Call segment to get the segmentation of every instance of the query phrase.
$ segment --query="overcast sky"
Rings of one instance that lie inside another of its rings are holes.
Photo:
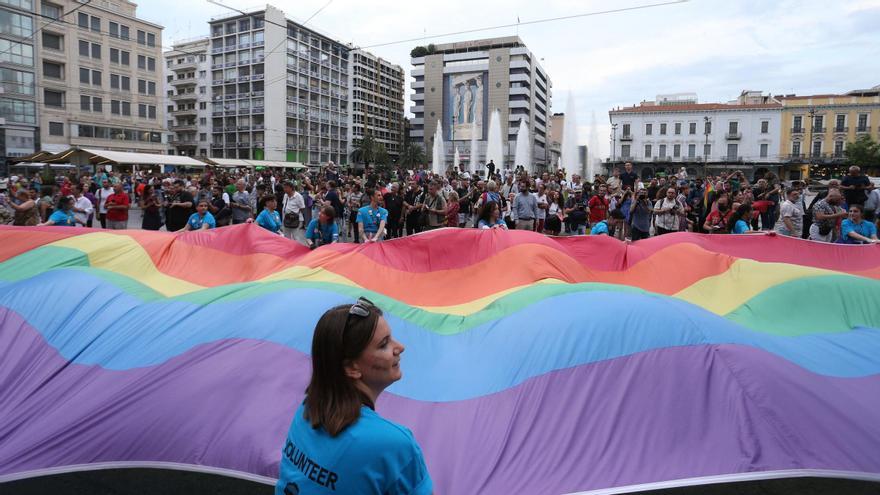
[[[679,4],[523,26],[517,33],[548,72],[553,82],[552,112],[564,112],[570,91],[575,101],[581,144],[589,144],[593,113],[596,118],[600,156],[607,156],[610,148],[608,110],[616,106],[631,105],[663,93],[696,92],[701,102],[733,100],[743,88],[776,94],[793,93],[800,94],[842,92],[880,85],[880,0],[693,0]],[[363,46],[514,23],[581,14],[664,2],[666,0],[447,0],[443,1],[353,0],[300,0],[277,0],[272,3],[292,19],[301,22],[327,6],[307,24],[343,41]],[[165,26],[163,44],[207,34],[209,17],[230,11],[202,0],[140,0],[137,15]],[[505,28],[370,48],[371,52],[402,66],[410,74],[409,53],[413,46],[517,34],[516,28]],[[261,5],[244,0],[224,0],[226,4],[245,10]]]

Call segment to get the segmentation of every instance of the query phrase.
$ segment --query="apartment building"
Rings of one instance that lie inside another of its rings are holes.
[[[164,55],[165,71],[164,92],[168,134],[168,154],[209,157],[211,128],[211,93],[210,64],[208,50],[210,42],[208,36],[175,43]],[[243,119],[242,127],[250,124]]]
[[[412,111],[415,116],[412,120],[411,139],[430,151],[438,121],[442,124],[446,166],[451,165],[455,147],[461,151],[463,160],[469,160],[472,133],[475,126],[478,140],[477,161],[484,161],[491,113],[499,110],[505,166],[512,168],[517,134],[521,120],[527,124],[531,141],[531,154],[534,166],[545,167],[549,158],[547,138],[552,98],[552,82],[536,57],[518,36],[513,36],[417,47],[412,53]]]
[[[136,17],[136,4],[125,0],[95,0],[86,4],[72,0],[40,1],[41,14],[35,25],[41,29],[36,41],[37,105],[40,127],[40,148],[49,151],[59,151],[71,146],[80,146],[125,151],[162,153],[166,150],[162,140],[165,114],[161,94],[162,77],[161,26]]]
[[[374,140],[384,146],[392,160],[398,160],[403,142],[404,90],[404,72],[401,67],[362,50],[354,50],[349,53],[350,60],[349,67],[350,94],[351,110],[349,114],[348,129],[349,155],[366,134],[372,136]]]

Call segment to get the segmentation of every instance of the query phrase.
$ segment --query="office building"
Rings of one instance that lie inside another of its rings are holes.
[[[41,16],[35,26],[42,29],[36,38],[37,95],[41,150],[59,152],[71,146],[77,146],[124,151],[163,153],[167,147],[162,141],[166,113],[162,103],[162,53],[161,44],[162,26],[137,18],[135,4],[125,0],[82,2],[71,0],[40,1]]]
[[[517,36],[416,47],[412,52],[412,111],[415,116],[412,120],[411,139],[431,151],[438,120],[442,125],[447,167],[451,166],[455,147],[459,150],[464,162],[470,159],[471,136],[475,131],[479,140],[478,161],[484,162],[491,115],[495,110],[499,110],[505,167],[513,168],[516,137],[521,120],[526,122],[531,140],[531,153],[533,164],[540,168],[545,166],[549,158],[546,148],[553,84],[536,57]]]
[[[351,111],[349,112],[348,129],[349,155],[366,135],[370,135],[378,143],[384,146],[391,160],[398,160],[403,142],[404,90],[404,73],[401,67],[362,50],[350,51],[349,75]]]
[[[612,155],[608,163],[609,167],[620,166],[631,161],[636,169],[645,179],[661,173],[674,173],[684,166],[691,177],[726,170],[742,170],[750,180],[769,171],[780,173],[783,165],[779,152],[779,146],[782,104],[774,98],[757,91],[743,91],[736,100],[725,103],[699,103],[695,94],[658,95],[654,101],[646,101],[634,106],[615,109],[609,112],[610,121],[614,130],[613,137]]]
[[[4,172],[7,159],[33,154],[39,147],[39,137],[36,87],[37,60],[36,53],[37,48],[32,38],[35,27],[35,0],[0,0],[0,173]]]

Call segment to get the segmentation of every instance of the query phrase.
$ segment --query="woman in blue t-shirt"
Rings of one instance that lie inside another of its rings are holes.
[[[73,199],[69,196],[61,196],[58,207],[49,217],[47,221],[39,224],[39,226],[61,226],[76,227],[76,221],[73,209]]]
[[[744,203],[738,207],[728,223],[731,234],[745,234],[750,232],[751,230],[750,224],[753,216],[751,203]]]
[[[507,230],[507,226],[502,217],[499,203],[494,201],[489,201],[481,208],[477,225],[477,228],[482,229],[502,229]]]
[[[282,226],[282,221],[280,215],[276,210],[277,201],[274,195],[265,195],[261,201],[264,204],[262,210],[256,219],[256,223],[260,226],[274,233],[279,234]]]
[[[384,389],[402,377],[400,361],[404,346],[392,337],[390,328],[381,311],[365,298],[360,298],[356,304],[336,306],[325,313],[317,323],[312,340],[312,373],[303,404],[297,410],[282,448],[279,479],[275,491],[276,495],[299,494],[402,494],[425,495],[432,493],[433,484],[420,449],[412,434],[407,428],[382,418],[374,410],[377,399]]]
[[[862,218],[862,207],[859,205],[849,205],[849,218],[842,221],[840,243],[851,244],[879,244],[876,226],[872,223]]]

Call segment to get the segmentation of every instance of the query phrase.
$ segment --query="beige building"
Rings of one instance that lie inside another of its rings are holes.
[[[392,160],[398,160],[403,139],[404,73],[402,68],[370,53],[362,50],[355,50],[350,52],[349,74],[351,111],[348,126],[349,155],[366,135],[371,135],[376,142],[384,146]]]
[[[211,82],[208,75],[211,69],[208,55],[209,37],[203,37],[195,39],[177,42],[164,55],[165,59],[164,102],[167,118],[166,125],[169,131],[167,142],[169,154],[208,157],[210,149],[210,108],[211,96],[209,90]]]
[[[565,113],[554,113],[550,118],[549,141],[548,147],[549,165],[552,170],[558,163],[561,154],[563,139],[563,133],[565,118]]]
[[[136,18],[136,4],[124,0],[94,1],[87,4],[71,0],[42,1],[40,6],[43,17],[36,16],[36,28],[40,29],[36,40],[37,78],[37,109],[40,128],[40,147],[47,151],[59,151],[72,146],[78,146],[127,151],[163,153],[166,147],[162,142],[165,115],[162,98],[163,60],[161,49],[161,26]],[[65,15],[62,21],[51,21]]]
[[[547,139],[552,93],[552,83],[536,57],[518,36],[505,37],[417,47],[411,52],[413,87],[411,111],[415,114],[410,134],[412,141],[431,150],[438,121],[442,123],[446,166],[452,165],[455,147],[462,153],[462,161],[469,161],[471,140],[475,128],[478,141],[477,162],[483,163],[485,159],[490,115],[497,109],[500,115],[504,167],[512,168],[517,134],[521,119],[528,125],[532,162],[540,168],[548,162]]]

